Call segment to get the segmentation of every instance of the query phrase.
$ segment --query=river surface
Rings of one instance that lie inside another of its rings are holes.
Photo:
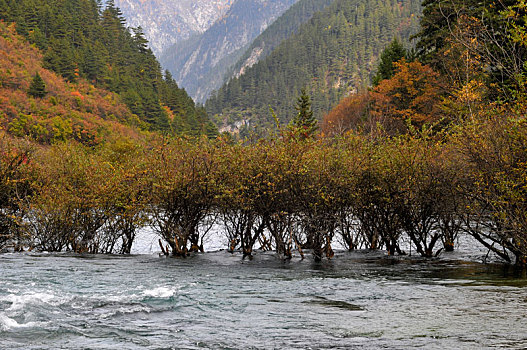
[[[240,255],[220,251],[195,255],[186,259],[165,258],[153,253],[151,241],[142,247],[144,253],[126,257],[33,253],[0,253],[0,349],[390,349],[479,349],[496,348],[527,349],[527,280],[524,273],[498,264],[481,264],[486,252],[461,249],[430,261],[414,257],[387,257],[381,252],[338,252],[333,260],[315,264],[310,258],[282,262],[272,253],[257,253],[252,261],[242,261]]]

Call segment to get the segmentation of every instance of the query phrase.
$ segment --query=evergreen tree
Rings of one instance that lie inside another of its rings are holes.
[[[30,85],[28,92],[28,94],[34,97],[42,98],[47,94],[46,87],[45,83],[37,71]]]
[[[408,58],[408,52],[400,42],[395,38],[390,45],[384,49],[381,55],[376,74],[372,80],[373,85],[376,86],[384,79],[390,79],[394,74],[394,63],[399,61],[404,58]]]
[[[311,100],[305,88],[302,88],[300,97],[298,97],[297,102],[295,108],[298,112],[296,116],[292,119],[291,126],[292,128],[298,130],[300,134],[306,137],[312,136],[318,128],[317,121],[314,116],[311,106]]]

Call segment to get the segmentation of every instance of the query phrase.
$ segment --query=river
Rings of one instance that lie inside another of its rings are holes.
[[[422,348],[431,349],[474,349],[495,348],[522,349],[527,347],[527,280],[525,273],[499,264],[481,264],[485,251],[464,248],[431,260],[414,257],[387,257],[381,252],[338,252],[333,260],[315,264],[310,258],[281,261],[271,252],[258,252],[252,261],[242,261],[240,255],[219,251],[195,255],[186,259],[158,257],[151,241],[144,241],[133,256],[113,256],[33,253],[0,253],[0,348],[5,349],[398,349]]]

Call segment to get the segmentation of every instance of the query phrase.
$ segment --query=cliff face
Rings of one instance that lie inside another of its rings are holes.
[[[194,35],[187,40],[178,42],[164,51],[160,57],[161,63],[173,73],[178,84],[186,89],[193,98],[200,102],[204,102],[213,90],[219,88],[223,82],[225,75],[239,59],[254,39],[261,33],[277,18],[298,0],[236,0],[229,8],[216,22],[201,35]]]
[[[227,12],[235,0],[115,0],[116,6],[120,8],[128,23],[133,27],[142,27],[153,51],[158,57],[163,50],[177,42],[187,39],[193,35],[205,32],[210,27],[221,17]]]

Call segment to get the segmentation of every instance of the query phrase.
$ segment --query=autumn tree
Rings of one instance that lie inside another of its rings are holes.
[[[371,100],[371,93],[368,91],[363,91],[356,94],[353,94],[345,98],[333,109],[329,113],[325,115],[322,121],[321,131],[326,136],[335,136],[342,135],[346,132],[352,130],[357,130],[361,128],[368,127],[369,115],[369,111]]]
[[[414,125],[419,127],[425,123],[437,122],[442,117],[441,108],[441,102],[447,91],[440,75],[429,66],[421,64],[420,62],[408,62],[403,59],[395,64],[395,73],[392,78],[381,81],[377,87],[372,91],[372,117],[376,120],[381,122],[386,128],[392,132],[400,132],[405,130],[405,125],[409,120]]]

